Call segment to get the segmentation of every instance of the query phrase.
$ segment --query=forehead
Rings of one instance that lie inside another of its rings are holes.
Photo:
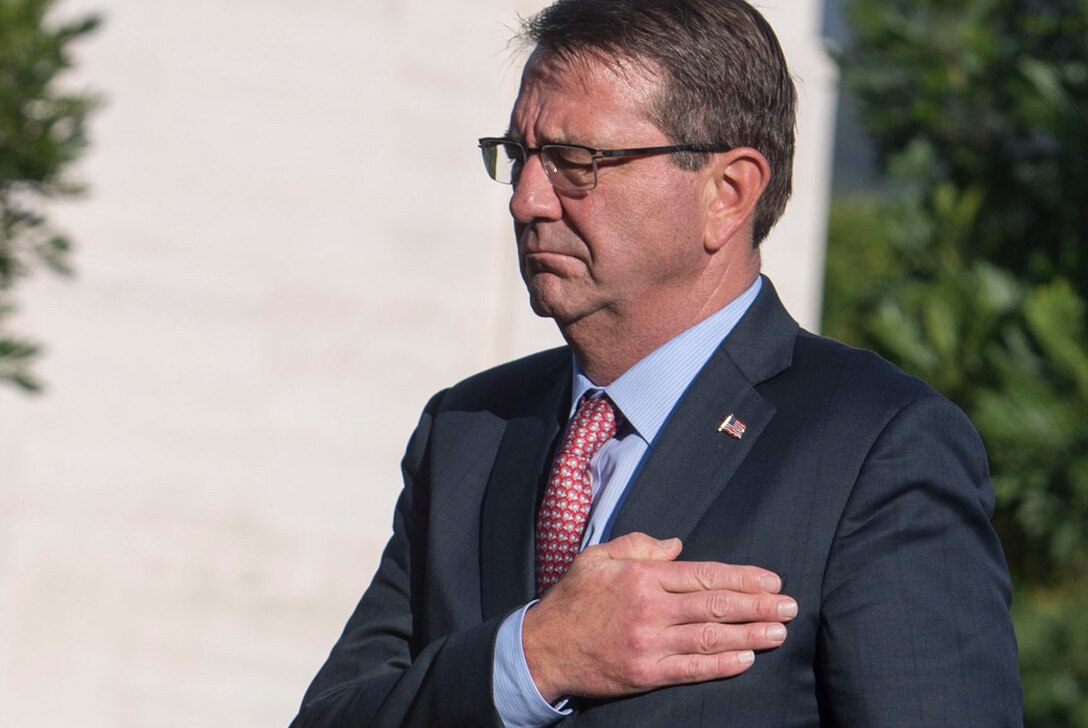
[[[593,53],[561,57],[536,50],[530,57],[523,72],[519,94],[512,113],[511,132],[536,144],[535,137],[557,142],[566,141],[593,145],[595,140],[584,135],[605,135],[610,143],[616,142],[609,134],[625,129],[635,134],[647,129],[658,129],[651,120],[652,108],[658,97],[660,86],[659,74],[648,64],[637,60],[605,58]]]

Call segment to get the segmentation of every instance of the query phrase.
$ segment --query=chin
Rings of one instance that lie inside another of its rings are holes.
[[[575,307],[571,305],[569,301],[560,301],[540,297],[530,294],[530,305],[533,312],[539,317],[553,320],[562,331],[567,326],[583,318],[584,313]]]
[[[534,314],[543,318],[550,318],[559,321],[558,314],[554,306],[547,301],[536,295],[530,292],[530,306]]]
[[[560,326],[577,320],[587,313],[584,303],[576,294],[582,292],[573,282],[548,273],[539,273],[527,279],[526,286],[529,294],[531,310],[538,316],[552,319]]]

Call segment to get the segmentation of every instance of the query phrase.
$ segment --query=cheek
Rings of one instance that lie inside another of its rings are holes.
[[[692,177],[667,164],[631,169],[632,174],[616,175],[581,200],[566,200],[564,226],[582,242],[590,259],[591,276],[601,284],[607,280],[612,285],[643,286],[650,281],[671,281],[704,264],[702,257],[704,253],[700,206]],[[638,160],[643,165],[652,160]]]
[[[684,185],[673,185],[649,184],[637,195],[632,195],[610,212],[615,226],[625,240],[624,246],[628,254],[643,260],[653,260],[663,267],[670,268],[704,247],[700,208],[691,190]]]

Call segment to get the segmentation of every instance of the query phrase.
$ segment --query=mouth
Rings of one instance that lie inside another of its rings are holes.
[[[531,275],[546,273],[561,274],[569,269],[571,265],[576,259],[566,254],[543,251],[527,251],[522,256],[524,271]]]
[[[549,274],[565,277],[577,274],[577,269],[584,266],[584,261],[576,252],[566,250],[567,246],[556,244],[555,240],[543,241],[535,225],[519,225],[516,230],[519,255],[523,274],[527,279],[540,274]]]

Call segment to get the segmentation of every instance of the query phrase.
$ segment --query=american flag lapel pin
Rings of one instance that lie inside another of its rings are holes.
[[[727,434],[735,439],[740,440],[743,436],[746,430],[746,424],[730,412],[718,427],[718,431]]]

